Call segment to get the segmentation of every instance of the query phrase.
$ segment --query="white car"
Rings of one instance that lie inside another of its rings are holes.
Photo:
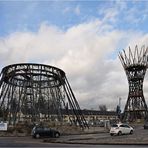
[[[111,136],[116,135],[129,134],[133,134],[134,130],[133,127],[132,127],[127,124],[119,123],[121,124],[116,124],[112,125],[111,129],[110,130],[110,134]]]

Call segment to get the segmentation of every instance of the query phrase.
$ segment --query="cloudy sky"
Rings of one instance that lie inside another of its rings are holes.
[[[136,44],[140,49],[142,45],[148,46],[148,2],[146,1],[133,0],[129,1],[108,1],[110,0],[102,1],[55,1],[30,1],[0,1],[0,69],[9,64],[28,62],[44,64],[55,66],[60,68],[65,71],[68,79],[81,108],[94,109],[98,109],[98,106],[104,104],[110,109],[116,108],[120,98],[122,98],[121,103],[123,109],[128,95],[128,82],[123,68],[118,57],[118,53],[124,49],[127,50],[129,46],[134,49]],[[146,74],[144,85],[144,93],[146,101],[148,102],[148,74]]]

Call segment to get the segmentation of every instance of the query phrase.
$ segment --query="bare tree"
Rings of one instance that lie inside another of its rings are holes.
[[[107,109],[106,105],[102,105],[104,104],[100,105],[99,106],[99,110],[102,111],[107,111]]]

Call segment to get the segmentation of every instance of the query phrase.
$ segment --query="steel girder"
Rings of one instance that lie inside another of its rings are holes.
[[[33,122],[37,122],[44,119],[49,120],[54,120],[63,121],[63,111],[64,109],[68,115],[68,110],[71,110],[72,115],[69,115],[70,121],[76,121],[73,123],[77,124],[83,128],[87,126],[87,124],[77,101],[67,79],[64,71],[58,68],[52,66],[40,64],[26,63],[22,63],[18,64],[15,64],[4,67],[1,72],[0,89],[0,115],[2,118],[2,120],[7,120],[11,124],[15,124],[19,121],[23,119],[28,120],[28,119]]]
[[[134,52],[131,51],[130,46],[129,49],[128,54],[123,50],[122,54],[120,51],[119,56],[120,60],[123,66],[128,80],[129,88],[128,98],[125,106],[123,118],[124,121],[135,121],[138,119],[143,119],[146,117],[147,113],[147,107],[145,99],[143,93],[143,84],[144,78],[148,64],[147,56],[148,50],[148,48],[145,48],[145,46],[142,47],[140,51],[139,51],[137,46],[136,45]]]

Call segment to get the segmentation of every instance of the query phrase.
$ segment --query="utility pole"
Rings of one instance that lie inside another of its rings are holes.
[[[121,102],[122,98],[119,98],[119,105],[121,111]]]
[[[118,116],[119,120],[121,120],[121,98],[119,98],[119,100],[116,110],[116,112]]]

